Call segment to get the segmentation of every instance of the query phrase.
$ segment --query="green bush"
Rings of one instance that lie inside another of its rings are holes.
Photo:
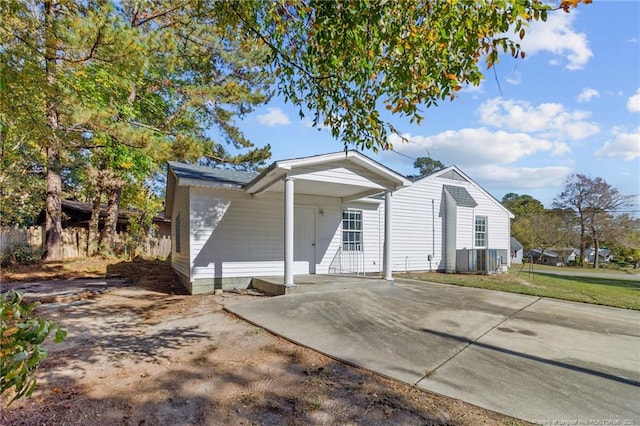
[[[1,266],[20,265],[33,265],[40,261],[43,253],[42,250],[36,249],[28,245],[15,247],[7,253],[1,255]]]
[[[37,304],[28,305],[23,302],[23,293],[13,291],[0,296],[0,395],[13,388],[14,393],[9,403],[19,398],[28,396],[35,390],[36,381],[33,375],[39,364],[47,355],[46,351],[40,346],[55,328],[54,342],[59,343],[66,337],[66,332],[51,321],[36,317],[33,312]]]

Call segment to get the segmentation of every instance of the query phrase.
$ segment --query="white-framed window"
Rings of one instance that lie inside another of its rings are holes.
[[[177,253],[181,253],[181,220],[180,214],[179,212],[175,219],[175,252]]]
[[[481,216],[477,216],[475,219],[475,247],[487,247],[487,217]]]
[[[342,245],[343,251],[362,251],[362,233],[363,229],[362,224],[362,210],[357,210],[348,209],[343,210],[342,223]]]

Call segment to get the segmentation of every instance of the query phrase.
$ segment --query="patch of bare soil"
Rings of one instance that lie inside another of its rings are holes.
[[[457,400],[433,394],[344,364],[275,336],[224,311],[224,303],[262,296],[246,291],[219,295],[189,296],[173,291],[178,285],[166,265],[140,261],[138,265],[122,265],[120,273],[132,282],[127,286],[118,286],[89,297],[83,292],[71,300],[44,300],[38,309],[41,315],[54,319],[67,329],[69,337],[62,343],[48,345],[49,355],[37,372],[38,388],[31,397],[6,405],[8,394],[0,398],[0,424],[23,425],[65,425],[115,424],[130,425],[247,424],[279,425],[284,424],[517,424],[522,422]]]

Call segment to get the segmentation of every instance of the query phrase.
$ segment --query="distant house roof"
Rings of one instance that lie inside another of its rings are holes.
[[[92,214],[92,203],[69,200],[63,200],[61,203],[63,211],[67,211],[68,212],[72,210],[78,212]],[[141,211],[133,209],[119,209],[118,215],[120,219],[127,219],[132,216],[140,214]],[[164,218],[164,212],[158,212],[153,218],[153,222],[163,222],[170,223],[170,219]],[[107,204],[100,204],[100,217],[106,217],[107,213]]]
[[[219,168],[215,168],[170,161],[168,163],[178,178],[201,180],[226,184],[245,185],[254,179],[258,174],[253,172],[241,171]]]
[[[444,190],[453,198],[458,206],[463,207],[468,207],[472,208],[477,206],[478,204],[468,191],[463,187],[448,185],[443,185]]]
[[[71,200],[61,200],[62,213],[64,213],[63,228],[72,227],[84,227],[88,226],[92,213],[92,203],[86,202],[82,202]],[[119,209],[117,222],[124,226],[128,226],[130,218],[141,214],[141,210],[129,209]],[[164,223],[169,223],[172,221],[164,216],[164,212],[158,212],[152,219],[153,223],[157,224]],[[99,221],[102,224],[107,215],[107,204],[100,204]],[[37,222],[39,224],[44,223],[45,219],[44,209],[38,217]]]
[[[511,249],[514,250],[519,250],[523,249],[523,247],[521,243],[514,237],[511,237],[510,239],[511,245]]]
[[[598,253],[600,257],[606,257],[610,255],[611,254],[611,250],[607,248],[603,248],[598,250]],[[592,256],[595,251],[595,250],[591,248],[587,248],[586,250],[585,248],[585,254],[589,256]]]
[[[528,256],[539,257],[540,257],[541,253],[541,249],[531,249],[527,254]],[[553,251],[549,250],[544,250],[544,252],[543,256],[546,257],[553,258],[557,258],[558,254]]]

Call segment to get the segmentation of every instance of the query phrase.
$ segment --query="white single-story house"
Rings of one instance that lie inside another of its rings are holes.
[[[286,287],[295,285],[295,274],[382,273],[383,279],[392,280],[392,271],[425,270],[491,272],[509,263],[510,212],[454,166],[414,182],[358,152],[348,151],[275,162],[259,174],[169,162],[166,193],[165,214],[172,222],[172,266],[191,294],[238,287],[247,287],[253,277],[282,276]]]
[[[555,249],[555,251],[562,260],[563,265],[569,265],[575,262],[578,257],[579,250],[571,247],[566,247],[568,248]]]

